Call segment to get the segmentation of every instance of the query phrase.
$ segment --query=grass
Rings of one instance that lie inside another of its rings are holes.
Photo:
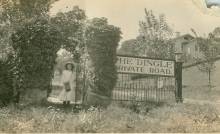
[[[220,62],[219,62],[215,64],[217,65],[215,66],[219,67],[219,70],[217,67],[215,72],[213,72],[212,77],[212,85],[211,89],[208,85],[208,75],[199,71],[197,67],[194,67],[186,69],[183,70],[183,97],[193,99],[200,100],[219,101],[220,99],[220,88],[219,90],[220,85],[219,81],[220,79]]]
[[[148,105],[148,109],[146,109],[146,105],[138,105],[139,111],[137,114],[132,107],[126,107],[129,105],[119,105],[113,104],[106,109],[98,109],[92,107],[86,111],[84,110],[79,111],[79,113],[74,113],[71,109],[65,110],[66,109],[51,106],[47,107],[43,106],[33,106],[22,108],[17,108],[12,105],[11,106],[0,109],[0,132],[14,132],[18,133],[25,132],[93,132],[152,132],[220,132],[220,120],[218,111],[213,106],[209,105],[181,104],[164,104],[159,106],[157,105]]]
[[[200,73],[195,67],[183,70],[183,98],[187,99],[191,99],[199,101],[205,100],[213,103],[191,103],[183,103],[179,104],[173,103],[158,103],[139,103],[134,101],[129,103],[123,102],[115,104],[111,104],[107,109],[99,109],[92,107],[87,110],[81,110],[76,113],[72,108],[63,108],[62,106],[50,105],[49,106],[43,105],[27,105],[19,106],[9,105],[8,107],[0,108],[0,132],[20,133],[29,132],[47,132],[51,133],[56,132],[60,133],[69,132],[101,132],[99,133],[108,132],[124,132],[128,133],[149,132],[147,133],[156,132],[169,133],[173,132],[180,133],[191,132],[189,133],[201,132],[205,133],[216,132],[220,132],[220,104],[215,104],[215,102],[219,101],[220,92],[219,88],[220,86],[219,82],[220,72],[220,68],[213,76],[213,83],[214,87],[210,89],[207,85],[207,75]]]

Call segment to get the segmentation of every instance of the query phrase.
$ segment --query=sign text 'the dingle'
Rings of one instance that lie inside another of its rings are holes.
[[[121,56],[117,56],[118,59],[116,64],[117,68],[117,71],[120,73],[129,73],[144,74],[155,75],[170,76],[174,76],[174,66],[175,62],[170,60],[161,60],[155,59],[139,58],[131,57]]]

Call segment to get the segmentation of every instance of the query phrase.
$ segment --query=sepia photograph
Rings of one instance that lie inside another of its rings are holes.
[[[0,0],[0,133],[220,133],[220,0]]]

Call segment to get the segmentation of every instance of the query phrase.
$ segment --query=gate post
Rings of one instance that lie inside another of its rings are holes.
[[[179,103],[179,102],[181,103],[183,102],[182,93],[182,67],[183,63],[182,60],[181,56],[182,58],[182,54],[181,52],[177,52],[176,54],[175,52],[175,62],[176,60],[175,65],[175,77],[177,89],[176,92],[175,96],[176,94],[176,102]]]

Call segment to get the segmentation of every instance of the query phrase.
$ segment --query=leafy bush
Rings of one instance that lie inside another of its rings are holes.
[[[85,35],[86,41],[86,45],[91,65],[88,69],[92,75],[89,79],[90,79],[90,83],[91,91],[99,96],[110,97],[112,93],[112,91],[115,85],[117,78],[116,66],[115,65],[117,59],[116,55],[116,51],[118,44],[120,40],[120,33],[121,35],[120,29],[112,25],[108,25],[107,19],[103,18],[94,18],[88,22],[88,26],[87,26]]]
[[[35,88],[44,89],[48,89],[50,85],[51,79],[53,75],[53,70],[55,62],[57,52],[60,48],[62,41],[60,34],[55,27],[52,26],[47,19],[40,17],[36,19],[33,19],[25,24],[21,29],[17,29],[15,33],[12,36],[12,45],[16,53],[15,60],[15,64],[16,68],[15,70],[17,78],[16,83],[17,81],[17,88],[22,89],[31,89]]]
[[[5,60],[7,61],[0,61],[0,106],[3,105],[3,106],[7,105],[10,101],[11,99],[12,101],[13,93],[13,75],[11,65],[9,61],[9,59]]]
[[[84,40],[85,40],[83,36],[84,32],[85,22],[86,18],[85,11],[81,9],[77,6],[74,6],[70,11],[63,13],[61,12],[57,13],[55,17],[51,18],[51,22],[54,26],[58,28],[58,29],[61,34],[63,40],[62,44],[62,48],[66,49],[68,51],[72,54],[73,54],[73,57],[76,62],[79,62],[81,54],[83,53],[81,51],[84,47]],[[78,50],[75,49],[77,48]]]

